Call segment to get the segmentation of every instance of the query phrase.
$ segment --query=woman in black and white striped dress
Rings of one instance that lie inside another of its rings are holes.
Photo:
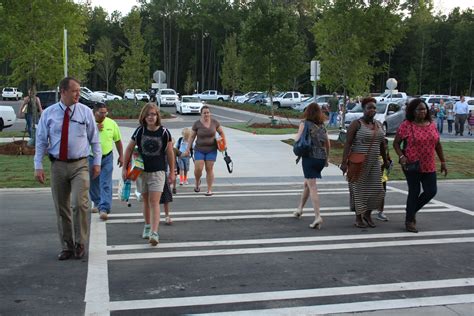
[[[366,98],[361,101],[364,112],[362,119],[354,120],[350,125],[347,132],[347,138],[344,149],[343,160],[340,167],[344,174],[347,172],[348,157],[351,152],[358,153],[364,153],[366,156],[360,175],[357,179],[349,182],[350,200],[351,210],[356,211],[356,221],[354,225],[359,228],[376,227],[371,218],[371,213],[373,209],[378,210],[383,201],[385,193],[383,189],[381,178],[381,168],[379,158],[381,155],[385,164],[388,168],[388,160],[386,156],[384,137],[385,135],[380,122],[375,120],[376,108],[376,100],[373,98]]]

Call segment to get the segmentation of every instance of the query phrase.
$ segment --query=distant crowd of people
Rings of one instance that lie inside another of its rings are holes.
[[[159,245],[160,205],[164,207],[166,224],[172,223],[169,205],[176,190],[176,178],[179,174],[179,185],[187,185],[190,159],[194,161],[195,193],[201,192],[201,180],[205,169],[207,187],[206,196],[213,196],[214,170],[219,140],[226,144],[226,136],[220,123],[212,117],[208,106],[202,106],[201,117],[190,128],[183,129],[182,136],[175,143],[169,130],[162,125],[159,109],[154,103],[146,103],[140,111],[139,124],[124,151],[119,128],[116,122],[107,117],[108,112],[106,104],[97,104],[92,110],[79,102],[80,82],[68,76],[62,80],[59,86],[61,97],[59,102],[42,111],[36,134],[35,177],[41,183],[45,182],[43,157],[47,155],[51,162],[51,187],[54,205],[56,211],[58,231],[62,249],[58,256],[59,260],[85,257],[88,234],[88,212],[92,201],[91,212],[97,212],[102,220],[107,220],[112,208],[112,172],[115,164],[122,168],[122,180],[129,178],[131,165],[138,156],[142,163],[142,170],[137,182],[137,190],[143,203],[144,225],[142,235],[153,246]],[[355,214],[354,226],[358,228],[377,227],[372,218],[372,212],[377,210],[377,219],[387,221],[388,217],[384,213],[384,203],[387,180],[392,164],[383,127],[375,118],[377,101],[373,98],[364,98],[361,102],[364,114],[361,118],[352,122],[348,129],[340,169],[347,176],[350,198],[350,208]],[[409,232],[418,232],[416,217],[417,212],[433,198],[437,191],[436,153],[441,162],[441,173],[447,174],[446,162],[440,141],[439,120],[435,123],[429,107],[422,99],[412,99],[406,109],[406,119],[397,131],[393,146],[408,183],[408,194],[406,206],[405,229]],[[306,109],[294,141],[307,136],[311,139],[311,150],[301,158],[304,177],[303,189],[299,204],[292,216],[299,218],[308,199],[312,202],[315,217],[309,228],[321,228],[323,223],[316,179],[321,178],[322,170],[328,166],[331,148],[325,124],[325,117],[319,104],[311,103]],[[465,111],[463,97],[453,110],[455,117]],[[462,135],[464,121],[459,117],[457,131]],[[450,110],[440,107],[438,114],[442,112],[449,119]],[[27,111],[31,113],[30,99],[26,98],[24,104],[29,104]],[[119,156],[115,161],[113,152],[114,146]],[[329,125],[334,124],[334,116],[330,116]],[[335,104],[331,104],[330,112],[335,112]]]

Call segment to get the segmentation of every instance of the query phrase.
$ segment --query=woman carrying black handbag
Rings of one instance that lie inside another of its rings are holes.
[[[405,174],[408,186],[408,192],[405,225],[407,231],[417,233],[416,220],[416,213],[436,195],[437,191],[437,183],[435,159],[435,151],[441,162],[441,171],[446,177],[447,173],[446,163],[440,139],[436,126],[432,121],[428,106],[420,99],[413,99],[408,105],[406,109],[406,119],[400,126],[394,140],[393,146],[399,157],[399,161]],[[402,151],[401,145],[403,141],[406,145]],[[424,191],[420,194],[420,183]]]

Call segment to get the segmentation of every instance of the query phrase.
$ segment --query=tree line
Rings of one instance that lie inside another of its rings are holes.
[[[352,96],[384,91],[387,78],[395,77],[399,84],[398,89],[412,95],[427,93],[458,95],[472,95],[474,60],[474,17],[472,9],[461,10],[457,8],[446,14],[433,11],[433,0],[372,0],[368,1],[338,0],[142,0],[124,17],[117,11],[109,14],[99,7],[94,8],[66,0],[0,0],[0,14],[2,21],[0,32],[0,86],[17,85],[24,88],[50,89],[56,87],[63,75],[63,28],[68,30],[68,74],[76,77],[91,89],[122,93],[125,88],[149,89],[153,72],[160,69],[166,73],[168,86],[182,93],[212,89],[228,92],[254,90],[276,91],[285,90],[313,91],[309,67],[311,59],[321,61],[321,78],[317,86],[319,93],[338,91]]]

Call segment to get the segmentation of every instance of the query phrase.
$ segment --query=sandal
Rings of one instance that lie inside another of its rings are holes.
[[[209,191],[205,193],[205,196],[212,196],[213,194],[213,193]]]
[[[201,181],[200,179],[198,183],[197,181],[195,188],[194,187],[194,192],[198,193],[199,191],[200,193],[200,185]]]

